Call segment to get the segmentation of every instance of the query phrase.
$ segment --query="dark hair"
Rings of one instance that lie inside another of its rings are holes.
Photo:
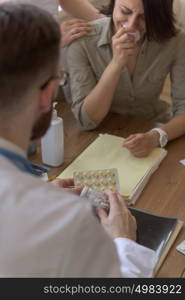
[[[37,84],[41,84],[53,75],[55,75],[59,58],[60,46],[60,30],[58,24],[49,13],[32,5],[26,4],[20,4],[10,3],[6,3],[0,4],[0,43],[1,47],[0,52],[0,109],[6,110],[18,108],[24,95]]]
[[[178,32],[175,25],[175,19],[173,11],[173,0],[142,0],[144,8],[145,17],[146,29],[146,35],[148,40],[151,41],[153,40],[158,42],[162,42],[167,40],[175,36],[176,36],[177,32]],[[109,5],[102,8],[101,13],[103,13],[108,16],[112,16],[116,0],[110,0],[110,4]]]

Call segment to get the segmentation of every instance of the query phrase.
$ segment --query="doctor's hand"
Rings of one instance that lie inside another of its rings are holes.
[[[65,21],[60,25],[62,37],[62,47],[65,47],[69,45],[72,41],[81,37],[85,35],[91,29],[91,25],[87,22],[85,20],[77,19],[71,19],[73,20],[69,20]]]
[[[111,191],[105,191],[104,193],[108,196],[110,207],[109,212],[108,212],[102,208],[98,207],[97,212],[100,218],[101,222],[101,223],[109,235],[114,239],[120,237],[127,238],[135,241],[136,239],[136,231],[137,227],[135,218],[131,213],[127,207],[123,198],[118,193],[114,193]]]
[[[54,185],[61,188],[66,191],[74,193],[78,195],[80,195],[81,191],[82,191],[83,187],[79,186],[80,187],[75,187],[74,184],[74,180],[72,178],[64,179],[60,179],[58,178],[50,182]]]
[[[127,148],[134,156],[139,157],[145,157],[149,155],[155,147],[156,148],[159,144],[159,136],[157,132],[153,131],[149,131],[145,133],[139,133],[131,135],[127,138],[125,140],[123,143],[123,147]]]

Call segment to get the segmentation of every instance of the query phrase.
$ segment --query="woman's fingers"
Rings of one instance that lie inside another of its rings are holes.
[[[70,42],[72,42],[72,41],[81,37],[87,34],[87,32],[82,32],[84,31],[77,33],[72,35],[70,38]]]
[[[61,24],[62,42],[62,47],[65,47],[69,45],[72,41],[81,37],[88,33],[89,30],[90,32],[91,27],[92,26],[83,20],[78,19],[74,19],[72,20],[66,21]]]
[[[128,29],[121,27],[115,34],[114,36],[115,38],[119,38],[123,36],[124,34],[129,33],[129,29]]]
[[[89,30],[89,28],[85,26],[80,26],[78,27],[72,27],[69,32],[70,36],[71,35],[77,34],[82,32],[87,33]]]
[[[65,21],[67,27],[68,26],[78,25],[85,24],[87,26],[91,27],[91,25],[89,23],[82,19],[73,19],[71,20]]]

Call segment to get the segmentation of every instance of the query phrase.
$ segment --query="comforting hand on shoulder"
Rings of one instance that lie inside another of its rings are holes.
[[[131,135],[126,139],[125,140],[123,144],[123,147],[127,148],[131,153],[137,157],[145,157],[150,154],[153,149],[159,145],[159,135],[155,132],[149,131],[145,133],[140,133]]]
[[[90,30],[91,26],[89,23],[84,20],[78,19],[74,19],[63,22],[61,25],[62,43],[62,47],[65,47],[69,45],[72,41],[81,37],[85,35]]]

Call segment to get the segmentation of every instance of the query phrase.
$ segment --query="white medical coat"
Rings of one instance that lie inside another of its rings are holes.
[[[151,277],[156,263],[156,256],[155,252],[147,248],[143,247],[132,241],[124,238],[117,238],[114,243],[106,233],[96,217],[93,215],[92,210],[89,204],[86,200],[43,181],[36,177],[21,171],[6,158],[0,155],[0,243],[1,247],[0,256],[0,277],[122,277]],[[11,143],[0,138],[0,148],[4,148],[23,155],[23,151]]]

